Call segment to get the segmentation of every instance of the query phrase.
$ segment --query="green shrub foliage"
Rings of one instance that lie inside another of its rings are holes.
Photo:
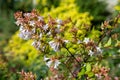
[[[88,12],[94,17],[93,22],[92,20],[93,25],[100,25],[101,23],[102,22],[107,19],[105,18],[110,15],[110,13],[107,9],[106,6],[107,8],[107,3],[104,2],[106,1],[101,0],[103,1],[97,0],[91,0],[93,1],[89,0],[83,0],[85,1],[81,0],[75,0],[76,5],[80,8],[77,9],[81,12]]]

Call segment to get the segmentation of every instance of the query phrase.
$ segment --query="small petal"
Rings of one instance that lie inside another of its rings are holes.
[[[33,21],[29,21],[29,25],[31,26],[34,26],[35,24],[35,22]]]
[[[46,31],[47,31],[48,27],[49,27],[47,23],[46,25],[43,26],[43,30]]]
[[[78,40],[77,44],[84,43],[80,40]]]
[[[43,21],[43,17],[42,16],[38,16],[38,21]]]
[[[56,20],[56,21],[59,25],[62,24],[63,21],[59,19]]]
[[[52,47],[55,52],[59,51],[60,47],[60,46],[59,42],[50,41],[49,44],[51,47],[51,49]]]
[[[96,47],[98,53],[102,53],[103,51],[99,48],[101,47]]]
[[[87,55],[93,56],[94,52],[90,50],[89,49],[89,54]]]
[[[24,30],[24,27],[22,26],[21,25],[19,30],[21,31]]]
[[[46,61],[50,59],[51,58],[46,58],[46,56],[44,56],[44,61]]]
[[[50,67],[53,61],[49,61],[45,64],[49,67]]]
[[[40,33],[39,38],[42,38],[42,33]]]
[[[60,26],[58,23],[57,28],[60,29],[61,25]]]
[[[68,40],[64,40],[65,44],[66,43],[70,42]]]
[[[36,41],[36,40],[30,45],[34,46],[37,50],[39,50],[41,45],[40,41]]]
[[[47,34],[49,37],[51,34],[50,30]]]
[[[34,34],[36,32],[36,28],[33,28],[31,32],[32,33]]]
[[[86,44],[91,40],[88,38],[86,38],[82,41],[85,42]]]
[[[56,70],[57,68],[61,62],[58,61],[60,60],[55,60],[54,67]]]

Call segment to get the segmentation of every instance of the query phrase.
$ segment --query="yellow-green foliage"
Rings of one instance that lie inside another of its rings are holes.
[[[82,24],[86,24],[91,25],[90,21],[94,18],[88,14],[90,13],[87,12],[83,13],[79,13],[77,9],[78,9],[74,2],[74,0],[70,0],[66,1],[67,0],[63,1],[62,1],[59,7],[55,8],[54,8],[49,12],[45,12],[44,16],[51,15],[51,16],[56,18],[65,19],[69,17],[71,17],[71,18],[73,22],[77,21],[77,24],[75,25],[80,26]]]
[[[9,42],[7,47],[5,49],[6,52],[8,52],[7,56],[8,55],[21,59],[19,60],[23,60],[23,63],[25,60],[25,64],[28,65],[38,56],[38,51],[32,46],[31,45],[31,41],[25,41],[19,38],[18,33],[17,31],[15,34],[16,35],[13,35]]]
[[[91,24],[91,20],[94,18],[91,16],[90,15],[88,12],[80,13],[79,14],[78,8],[75,3],[75,0],[62,0],[60,4],[57,8],[52,8],[51,11],[47,12],[46,12],[42,15],[46,16],[50,15],[55,18],[58,19],[56,18],[64,20],[65,19],[70,17],[71,18],[73,23],[75,23],[75,28],[76,26],[79,30],[79,33],[77,33],[78,37],[84,37],[86,32],[88,32],[88,28],[90,28]],[[73,37],[71,35],[71,33],[68,33],[66,30],[65,36],[69,37]],[[68,25],[71,27],[74,27],[70,25]],[[68,39],[71,40],[71,38]]]
[[[120,0],[118,0],[118,4],[114,7],[116,9],[114,10],[120,11]]]

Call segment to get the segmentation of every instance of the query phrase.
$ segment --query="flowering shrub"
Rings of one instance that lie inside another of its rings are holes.
[[[46,66],[48,66],[50,73],[45,79],[53,80],[72,79],[82,79],[93,80],[98,79],[103,80],[110,80],[114,77],[110,77],[109,73],[110,69],[109,68],[102,65],[105,58],[110,56],[111,52],[107,52],[113,48],[117,48],[116,49],[119,54],[119,42],[111,44],[113,43],[111,42],[117,41],[118,37],[119,39],[119,35],[118,32],[120,31],[115,29],[119,29],[118,23],[119,19],[119,15],[114,19],[110,21],[106,21],[102,24],[101,28],[101,32],[96,30],[90,30],[90,27],[83,24],[85,26],[81,29],[84,29],[89,32],[85,34],[80,34],[81,27],[80,26],[78,27],[76,26],[76,22],[73,22],[71,18],[68,18],[64,20],[59,19],[55,19],[50,16],[46,17],[41,16],[38,11],[34,10],[33,11],[29,13],[25,13],[19,12],[15,13],[16,24],[21,27],[20,28],[19,33],[19,37],[25,40],[33,40],[32,45],[44,55],[44,59]],[[99,33],[99,35],[95,35],[95,31]],[[95,38],[97,37],[98,39]],[[105,55],[108,54],[107,56]]]

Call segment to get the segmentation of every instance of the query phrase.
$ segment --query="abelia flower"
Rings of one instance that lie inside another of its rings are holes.
[[[18,26],[20,26],[24,24],[24,20],[21,18],[20,18],[14,23]]]
[[[38,50],[39,50],[41,45],[40,41],[35,40],[32,44],[32,46],[33,46]]]
[[[31,15],[31,13],[24,13],[24,17],[29,18]]]
[[[103,51],[100,47],[96,47],[97,53],[102,53]]]
[[[46,25],[43,26],[43,30],[46,31],[47,31],[49,27],[47,23]]]
[[[23,13],[21,12],[16,12],[14,15],[15,19],[21,18]]]
[[[57,28],[60,29],[61,25],[62,25],[63,21],[59,19],[56,20],[57,24]]]
[[[33,27],[35,26],[35,21],[29,21],[29,25]]]
[[[44,61],[47,61],[51,59],[49,57],[48,59],[45,55],[44,57]]]
[[[57,68],[61,62],[58,61],[60,60],[55,60],[54,63],[54,68],[57,69]]]
[[[81,40],[79,40],[78,39],[77,44],[83,43]]]
[[[40,33],[39,36],[39,38],[42,38],[42,35],[44,34]]]
[[[91,50],[89,50],[89,54],[87,55],[93,56],[94,52]]]
[[[63,42],[68,43],[70,41],[68,40],[63,40]]]
[[[59,60],[55,59],[46,58],[46,56],[44,56],[44,61],[46,61],[46,65],[50,68],[52,65],[54,69],[58,69],[57,68],[61,62]]]
[[[24,27],[22,26],[20,26],[19,31],[25,30],[24,29]]]
[[[43,21],[43,17],[42,16],[38,16],[38,21]]]
[[[22,33],[19,33],[19,37],[23,39],[25,39],[25,37],[24,32],[20,32]]]
[[[21,38],[25,40],[27,40],[31,38],[34,33],[35,33],[36,29],[34,28],[30,30],[25,29],[22,25],[19,30],[20,31],[19,36]]]
[[[45,35],[50,36],[51,35],[51,31],[50,31]]]
[[[32,35],[33,34],[36,32],[36,28],[33,28],[31,31]]]
[[[83,42],[86,44],[91,41],[90,40],[89,38],[88,38],[84,38]]]
[[[53,61],[48,61],[47,63],[46,61],[46,65],[50,68]]]
[[[55,52],[56,52],[60,50],[60,43],[59,42],[51,41],[50,40],[49,44],[51,47],[51,49],[52,47]]]
[[[64,22],[62,20],[58,19],[55,21],[59,24],[57,25],[60,25]]]
[[[25,40],[27,40],[31,38],[31,32],[30,32],[27,30],[22,30],[21,32],[20,30],[19,37]]]

